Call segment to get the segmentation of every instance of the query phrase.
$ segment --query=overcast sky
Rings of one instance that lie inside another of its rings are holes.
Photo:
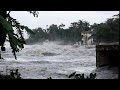
[[[33,15],[28,12],[24,11],[12,11],[11,14],[12,17],[16,19],[23,25],[25,25],[32,29],[36,28],[41,27],[45,29],[47,24],[49,27],[51,24],[55,24],[60,25],[61,23],[65,24],[66,28],[70,26],[70,23],[75,22],[77,22],[79,20],[83,20],[87,21],[91,24],[96,23],[100,23],[106,21],[108,17],[109,18],[112,17],[114,15],[119,13],[119,11],[39,11],[39,15],[38,18],[34,17],[33,16]]]

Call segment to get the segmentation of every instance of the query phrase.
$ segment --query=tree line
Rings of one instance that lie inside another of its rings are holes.
[[[114,15],[114,16],[108,19],[106,19],[108,20],[103,23],[98,24],[94,23],[95,24],[91,25],[91,28],[95,31],[96,35],[95,38],[96,36],[96,40],[98,43],[103,42],[108,42],[106,43],[113,42],[119,42],[119,13],[118,15]]]
[[[29,39],[26,40],[26,42],[30,43],[30,42],[34,43],[32,42],[36,43],[34,42],[42,42],[46,40],[53,41],[58,41],[58,40],[66,42],[72,42],[74,43],[81,40],[81,32],[83,31],[87,31],[91,30],[90,28],[90,24],[86,21],[79,20],[78,22],[71,23],[70,27],[66,29],[64,29],[65,25],[64,24],[58,25],[54,24],[50,25],[47,29],[37,28],[38,29],[33,29],[33,32],[36,34],[29,34]]]
[[[103,24],[103,22],[99,24],[95,23],[92,25],[90,25],[90,23],[86,21],[80,20],[77,22],[75,22],[71,23],[69,27],[65,29],[65,25],[64,24],[58,25],[54,24],[50,25],[47,29],[43,29],[40,27],[36,29],[33,29],[34,34],[27,33],[29,34],[29,38],[25,41],[29,44],[30,43],[44,42],[45,40],[54,41],[59,41],[57,40],[63,41],[67,43],[75,43],[79,41],[81,41],[82,38],[81,33],[81,32],[85,31],[89,31],[93,32],[93,37],[96,43],[105,42],[118,42],[119,40],[119,14],[117,15],[112,16],[114,17],[108,18]]]

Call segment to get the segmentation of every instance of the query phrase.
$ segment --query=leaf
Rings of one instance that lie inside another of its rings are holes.
[[[7,31],[11,31],[12,29],[12,25],[11,27],[10,23],[8,23],[0,14],[0,22],[5,30],[7,34]]]
[[[11,24],[5,19],[0,15],[0,23],[1,23],[6,34],[8,34],[8,36],[10,44],[13,54],[15,57],[16,60],[17,58],[16,57],[16,53],[15,52],[19,51],[18,46],[17,48],[18,44],[18,40],[17,37],[18,37],[15,33],[14,35],[14,31]],[[16,37],[15,38],[15,36],[16,36]]]
[[[77,72],[74,72],[68,76],[69,78],[73,77],[76,73]]]
[[[24,29],[28,32],[32,34],[34,34],[34,32],[26,26],[19,25],[21,24],[9,15],[10,11],[9,12],[7,15],[7,17],[6,17],[4,18],[1,14],[0,17],[0,24],[2,28],[2,33],[1,31],[2,38],[0,37],[1,38],[0,41],[1,41],[0,44],[0,46],[4,44],[6,37],[7,36],[8,36],[8,40],[9,40],[12,51],[15,57],[15,59],[17,59],[16,56],[16,52],[18,52],[21,47],[21,49],[24,48],[25,41],[23,35],[22,30]],[[31,13],[36,17],[38,17],[38,12],[34,11],[30,11],[30,13]],[[13,27],[15,27],[18,32],[16,35],[14,32]],[[1,40],[2,39],[5,38],[3,39],[5,40]],[[5,19],[6,18],[7,18],[7,20]]]

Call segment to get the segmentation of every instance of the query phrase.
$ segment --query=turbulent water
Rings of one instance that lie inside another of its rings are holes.
[[[113,68],[111,69],[107,67],[100,68],[96,68],[96,52],[94,47],[89,47],[77,45],[62,45],[58,42],[44,42],[46,43],[31,45],[25,45],[25,48],[18,53],[17,54],[17,60],[15,60],[13,54],[12,56],[11,50],[8,43],[6,43],[6,51],[1,53],[3,58],[4,56],[4,60],[0,60],[0,71],[4,71],[1,73],[5,73],[6,71],[6,69],[19,69],[19,71],[21,74],[22,78],[27,79],[46,79],[50,77],[51,77],[54,79],[68,79],[68,75],[76,71],[78,73],[83,73],[86,75],[87,75],[92,72],[95,73],[97,73],[97,78],[100,79],[110,79],[117,78],[116,68]],[[114,73],[112,70],[114,69]]]

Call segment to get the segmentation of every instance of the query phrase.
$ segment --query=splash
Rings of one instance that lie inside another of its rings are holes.
[[[18,60],[15,60],[13,56],[10,48],[8,42],[6,45],[6,51],[3,53],[2,54],[5,59],[4,61],[0,61],[0,70],[5,70],[5,67],[8,66],[8,67],[14,69],[18,68],[23,78],[41,79],[45,79],[49,77],[61,79],[67,79],[68,75],[73,72],[75,71],[79,73],[83,73],[88,74],[96,70],[96,56],[95,49],[94,47],[88,48],[86,46],[82,46],[78,44],[77,44],[73,45],[65,45],[60,43],[62,42],[51,42],[47,41],[43,43],[38,43],[34,45],[25,45],[25,48],[18,53],[17,52],[17,56]],[[100,70],[98,70],[99,76],[98,78],[102,78],[102,74],[100,74]],[[112,76],[108,77],[107,76],[103,78],[109,78]],[[76,45],[78,46],[76,47],[75,45]],[[109,72],[108,74],[110,74]]]

